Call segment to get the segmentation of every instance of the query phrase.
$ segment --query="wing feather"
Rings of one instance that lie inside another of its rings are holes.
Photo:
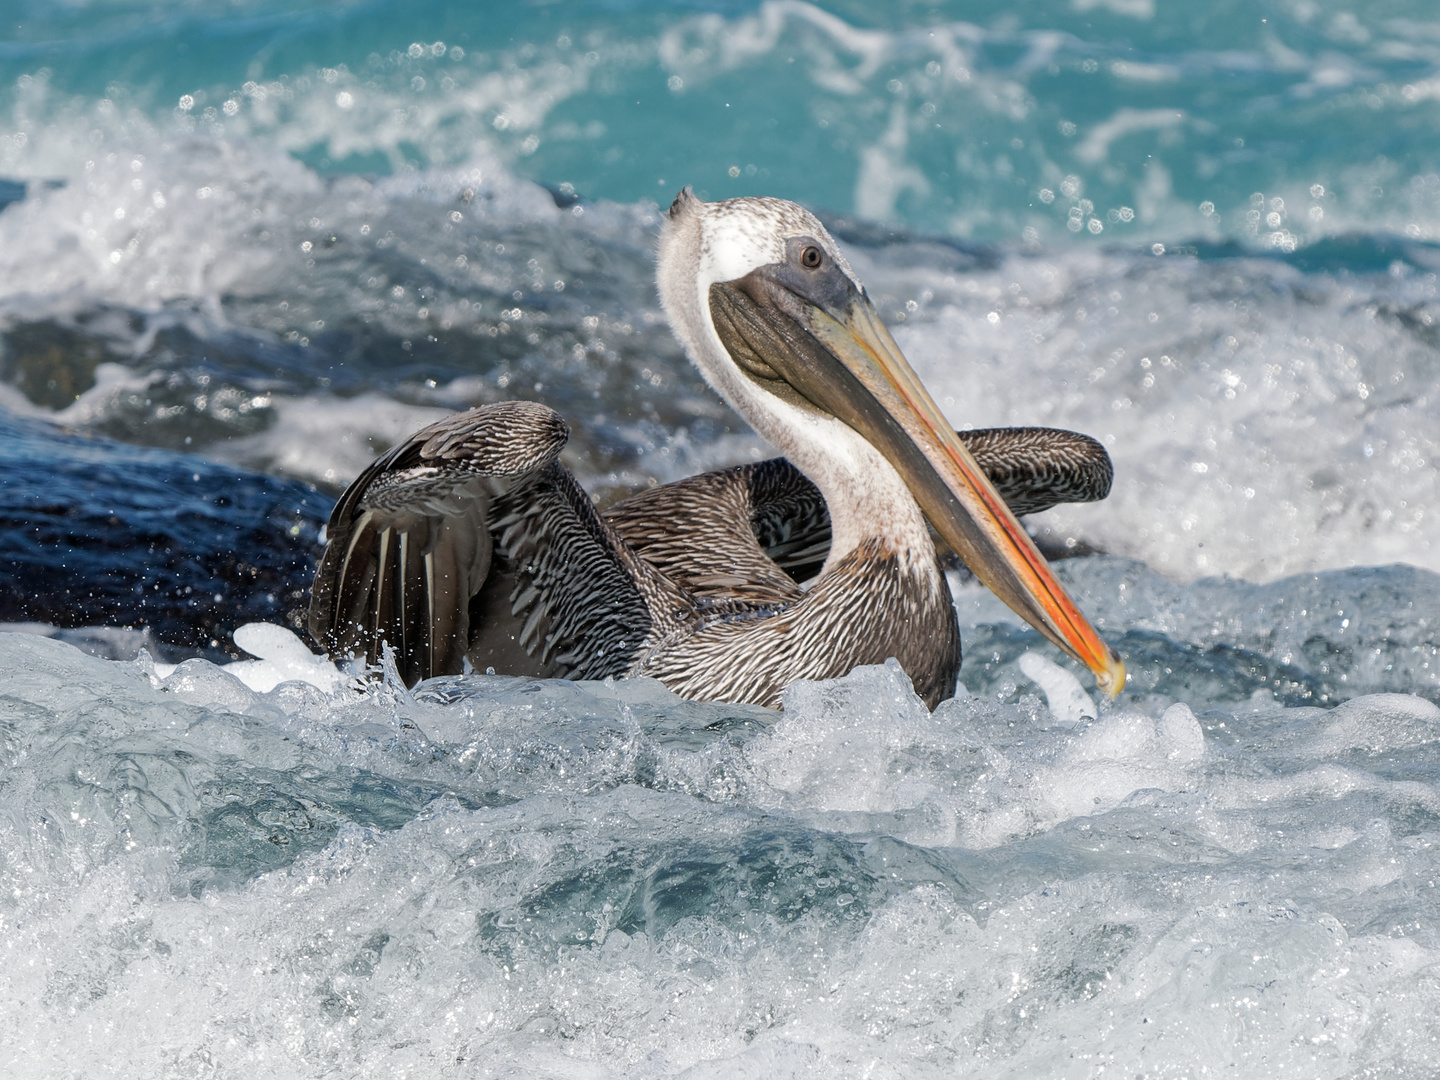
[[[691,477],[638,493],[610,507],[605,516],[636,552],[667,576],[701,596],[738,598],[761,605],[793,602],[800,594],[794,580],[812,576],[828,556],[831,538],[829,512],[818,488],[786,459],[778,458]],[[957,432],[1016,515],[1035,514],[1061,503],[1095,501],[1108,496],[1114,472],[1109,457],[1100,442],[1082,434],[1050,428],[998,428]]]
[[[668,588],[616,538],[556,459],[569,433],[556,413],[537,403],[512,402],[472,409],[425,429],[379,458],[346,490],[331,516],[328,542],[312,592],[310,631],[334,656],[354,655],[374,664],[388,641],[407,684],[437,674],[459,674],[468,653],[477,665],[509,649],[503,670],[516,674],[569,674],[568,669],[594,670],[596,656],[609,654],[606,671],[628,663],[607,633],[637,649],[653,624],[648,605]],[[584,602],[597,594],[606,600],[601,619],[588,618]],[[638,566],[644,588],[632,580]]]
[[[958,433],[1016,516],[1038,513],[1059,504],[1098,501],[1108,496],[1113,482],[1113,464],[1101,443],[1083,434],[1057,429],[1033,427],[979,429]]]
[[[807,498],[819,507],[828,548],[829,520],[817,488],[786,460],[778,459],[698,475],[638,493],[607,509],[606,519],[641,558],[695,595],[758,606],[791,603],[801,595],[795,582],[762,545],[793,522],[807,521],[812,515],[801,503]]]

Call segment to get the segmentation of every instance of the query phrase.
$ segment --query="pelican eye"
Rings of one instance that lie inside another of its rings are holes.
[[[814,269],[820,267],[822,260],[822,254],[819,248],[814,246],[807,246],[801,253],[800,261],[803,266],[808,269]]]

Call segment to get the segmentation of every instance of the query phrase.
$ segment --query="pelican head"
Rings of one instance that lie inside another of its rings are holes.
[[[978,577],[1031,625],[1093,672],[1100,690],[1113,697],[1125,683],[1124,664],[1087,621],[912,370],[832,238],[813,215],[793,203],[771,198],[745,198],[705,204],[687,188],[673,201],[661,239],[657,274],[662,305],[693,363],[721,396],[819,485],[831,506],[838,548],[844,546],[847,526],[840,500],[877,474],[897,475],[904,488],[874,482],[892,501],[915,504]]]

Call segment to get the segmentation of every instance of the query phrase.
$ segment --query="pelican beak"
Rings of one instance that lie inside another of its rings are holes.
[[[1112,699],[1123,689],[1127,672],[1117,653],[1101,638],[1053,574],[1047,562],[923,386],[865,294],[840,273],[807,276],[791,264],[760,268],[740,280],[711,286],[711,312],[718,334],[738,363],[759,381],[781,380],[812,405],[848,423],[893,463],[933,526],[982,582],[1049,640],[1092,671],[1099,689]]]

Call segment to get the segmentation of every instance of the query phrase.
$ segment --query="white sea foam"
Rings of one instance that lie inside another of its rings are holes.
[[[958,425],[1046,424],[1087,432],[1102,440],[1116,465],[1112,495],[1100,505],[1062,507],[1039,519],[1057,539],[1075,535],[1183,578],[1223,572],[1261,581],[1309,569],[1400,562],[1440,569],[1431,516],[1440,499],[1439,369],[1424,320],[1440,316],[1433,274],[1370,282],[1305,275],[1275,263],[1071,256],[1009,259],[993,270],[923,279],[913,271],[876,275],[906,321],[895,334],[925,381]],[[910,315],[902,302],[919,298],[929,310]]]
[[[257,659],[227,664],[224,670],[238,678],[249,688],[263,693],[286,681],[304,682],[324,691],[336,691],[350,680],[326,656],[311,653],[304,643],[290,630],[269,624],[250,623],[238,627],[232,635],[236,645]]]
[[[328,183],[278,148],[259,142],[196,137],[144,128],[126,132],[116,148],[66,168],[67,182],[57,187],[36,186],[30,197],[8,208],[0,222],[0,298],[12,312],[20,308],[32,315],[75,308],[76,301],[110,303],[149,313],[182,300],[175,318],[192,309],[215,324],[227,325],[226,305],[298,290],[337,234],[350,244],[387,247],[383,233],[372,237],[366,223],[382,220],[393,204],[444,202],[445,210],[430,213],[441,231],[451,203],[464,193],[467,214],[473,219],[490,213],[503,220],[538,222],[561,215],[547,191],[489,162],[480,150],[464,167],[372,182],[347,176]],[[375,313],[408,312],[411,325],[425,298],[412,296],[405,305],[368,304]],[[349,310],[366,310],[368,306],[349,295]],[[348,294],[356,283],[342,283]]]
[[[1017,665],[1025,676],[1041,688],[1053,717],[1058,723],[1072,725],[1087,719],[1094,719],[1097,711],[1091,698],[1084,690],[1075,675],[1041,654],[1028,651],[1018,659]]]
[[[0,938],[0,1054],[26,1076],[257,1071],[276,1076],[431,1073],[462,1066],[542,1076],[896,1075],[1090,1075],[1093,1061],[1119,1071],[1182,1075],[1195,1067],[1313,1077],[1426,1061],[1440,1041],[1435,981],[1436,738],[1440,709],[1408,696],[1360,697],[1334,710],[1271,708],[1201,724],[1183,703],[1153,714],[1114,710],[1081,727],[1047,726],[1045,710],[970,697],[927,715],[898,669],[862,669],[843,681],[792,687],[784,716],[681,703],[646,683],[584,686],[479,678],[446,681],[410,700],[379,690],[340,699],[290,683],[258,692],[205,661],[190,661],[157,688],[135,664],[101,661],[43,637],[0,635],[5,691]]]
[[[404,440],[418,430],[449,415],[450,410],[411,405],[372,393],[346,399],[323,396],[273,399],[276,422],[263,432],[219,444],[213,452],[215,457],[238,465],[334,486],[346,484],[372,462],[377,453]]]

